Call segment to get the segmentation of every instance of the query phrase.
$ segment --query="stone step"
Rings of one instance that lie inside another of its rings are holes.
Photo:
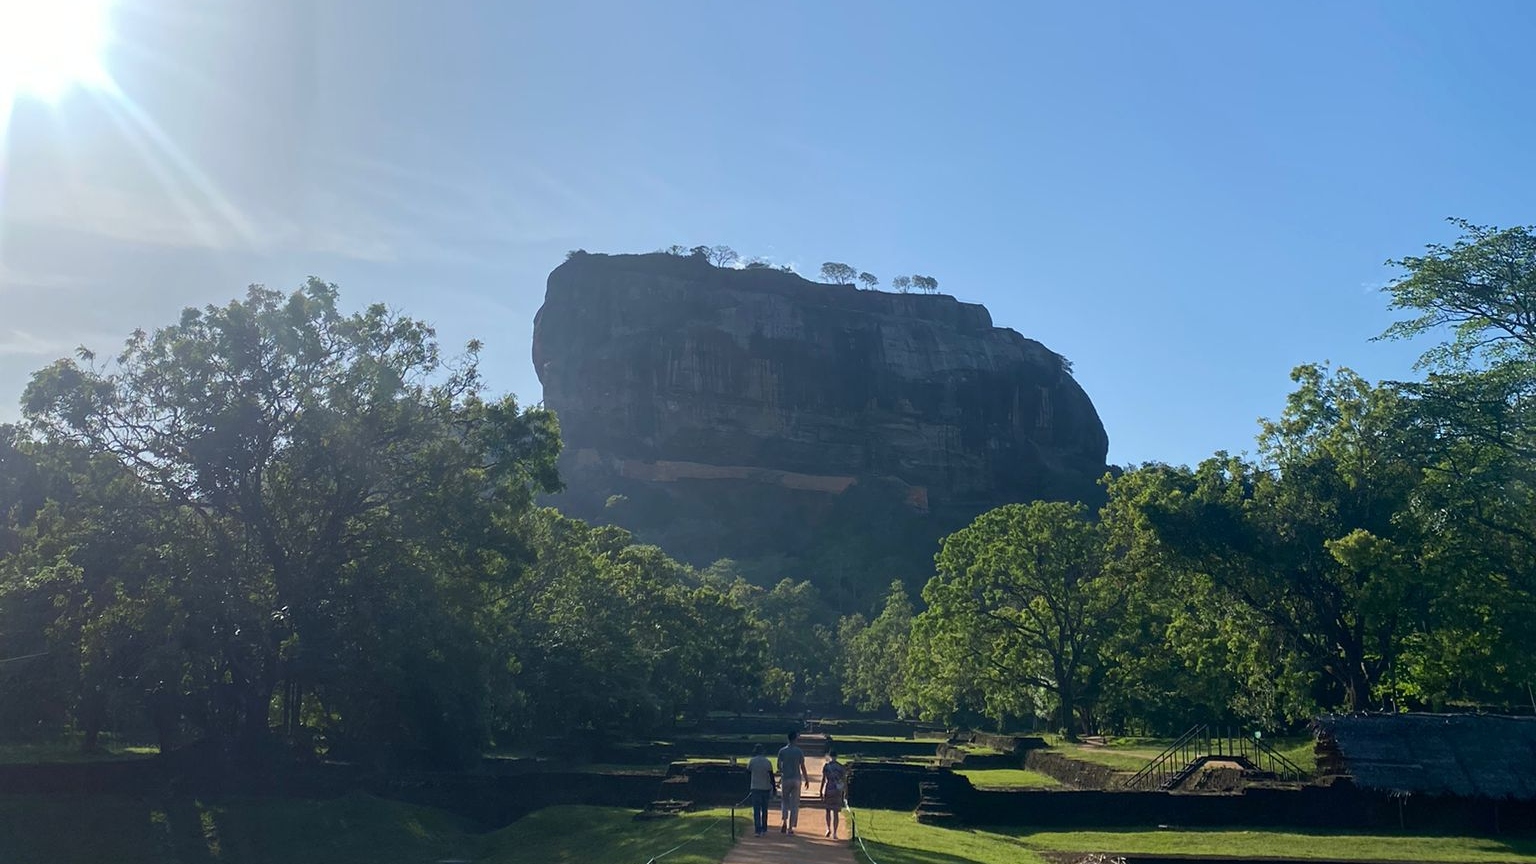
[[[960,821],[956,815],[950,812],[942,810],[929,810],[919,808],[914,815],[919,824],[934,825],[957,825]]]
[[[692,809],[693,805],[692,801],[674,799],[661,799],[652,801],[635,818],[639,820],[645,820],[675,817]]]
[[[828,740],[826,734],[816,733],[811,733],[799,736],[796,743],[807,757],[820,757],[826,754],[828,747]]]

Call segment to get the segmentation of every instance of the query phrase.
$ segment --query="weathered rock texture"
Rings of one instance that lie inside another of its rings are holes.
[[[551,272],[544,304],[535,319],[533,358],[547,405],[558,413],[566,445],[561,468],[569,490],[556,501],[573,515],[621,524],[680,557],[703,563],[716,557],[803,559],[834,531],[879,534],[871,519],[896,519],[903,540],[918,525],[924,559],[913,564],[921,572],[931,569],[932,539],[997,503],[1036,499],[1091,499],[1105,467],[1107,436],[1090,401],[1052,350],[1009,329],[994,327],[986,308],[941,295],[895,294],[813,283],[789,272],[715,268],[699,257],[578,254]]]

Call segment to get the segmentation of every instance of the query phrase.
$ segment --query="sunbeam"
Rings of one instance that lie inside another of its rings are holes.
[[[260,239],[249,221],[223,193],[212,179],[171,139],[154,119],[114,82],[109,80],[99,87],[103,104],[148,167],[184,214],[201,226],[200,209],[209,210],[248,247],[258,245]],[[190,185],[201,200],[188,195],[185,185]],[[218,245],[216,238],[209,238],[211,245]]]

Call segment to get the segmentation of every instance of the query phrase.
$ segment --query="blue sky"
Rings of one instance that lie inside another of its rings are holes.
[[[183,305],[227,301],[253,282],[292,288],[310,273],[339,283],[348,303],[387,302],[435,323],[446,343],[486,340],[485,371],[492,388],[539,400],[528,345],[546,274],[568,250],[646,251],[672,244],[722,243],[814,274],[823,260],[842,260],[877,274],[932,273],[946,292],[989,306],[995,320],[1068,355],[1109,431],[1111,462],[1195,462],[1216,450],[1252,451],[1257,417],[1279,413],[1294,364],[1328,359],[1376,378],[1409,376],[1420,346],[1369,342],[1393,319],[1378,288],[1394,273],[1383,262],[1455,236],[1444,216],[1502,225],[1531,223],[1536,177],[1529,169],[1536,6],[1522,3],[1332,2],[1255,3],[807,2],[404,2],[400,0],[118,0],[105,64],[118,92],[75,90],[54,104],[20,100],[10,120],[0,212],[0,419],[11,419],[27,374],[81,343],[110,351],[131,329],[168,323]]]

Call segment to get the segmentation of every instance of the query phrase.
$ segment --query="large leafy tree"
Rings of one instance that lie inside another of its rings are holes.
[[[1108,554],[1101,530],[1082,506],[1056,502],[1007,505],[980,515],[970,526],[945,538],[936,559],[938,573],[922,591],[928,608],[916,619],[912,652],[918,665],[907,673],[909,680],[921,677],[930,665],[943,664],[962,676],[969,672],[987,713],[997,717],[1033,706],[1035,693],[1044,692],[1055,704],[1057,724],[1068,736],[1076,736],[1081,719],[1089,719],[1108,668],[1102,649],[1118,622],[1127,594],[1126,580],[1106,565]],[[954,682],[954,674],[939,677]]]
[[[1160,541],[1148,513],[1154,508],[1173,505],[1196,489],[1195,473],[1184,466],[1148,464],[1125,471],[1107,480],[1107,501],[1101,512],[1102,527],[1114,554],[1110,563],[1129,581],[1125,615],[1107,650],[1113,660],[1100,710],[1112,730],[1134,730],[1149,734],[1177,734],[1196,722],[1233,722],[1240,718],[1269,720],[1273,713],[1276,656],[1256,650],[1257,623],[1253,613],[1221,596],[1206,575],[1189,568]],[[1250,670],[1245,662],[1249,657],[1262,663],[1262,669]]]
[[[1506,703],[1530,693],[1521,683],[1536,676],[1536,653],[1528,650],[1536,636],[1536,458],[1536,235],[1531,227],[1497,228],[1451,219],[1462,235],[1451,244],[1430,244],[1423,254],[1395,260],[1402,273],[1386,287],[1393,308],[1411,314],[1385,331],[1383,338],[1442,337],[1419,360],[1427,379],[1404,385],[1423,444],[1418,454],[1426,476],[1412,512],[1432,540],[1424,564],[1451,585],[1437,607],[1446,620],[1442,630],[1416,638],[1409,660],[1424,698]]]
[[[1428,592],[1408,562],[1417,546],[1417,535],[1396,516],[1406,507],[1419,475],[1412,462],[1402,455],[1408,447],[1399,397],[1393,388],[1373,386],[1352,372],[1308,365],[1294,371],[1298,385],[1279,420],[1264,423],[1261,443],[1265,466],[1221,454],[1199,466],[1191,494],[1151,505],[1152,520],[1162,541],[1190,568],[1206,575],[1227,601],[1250,609],[1287,646],[1338,688],[1336,699],[1351,711],[1367,707],[1391,666],[1406,634],[1421,626]]]
[[[48,443],[81,452],[141,488],[140,510],[158,513],[153,543],[178,547],[186,572],[164,577],[165,598],[144,597],[144,608],[182,608],[182,598],[211,591],[226,596],[213,614],[227,619],[195,623],[225,637],[198,647],[218,669],[218,705],[240,741],[252,746],[266,736],[274,705],[289,735],[313,725],[335,738],[407,743],[445,757],[483,736],[491,658],[475,629],[487,599],[517,579],[525,554],[516,523],[537,492],[556,488],[557,429],[549,413],[482,397],[473,344],[465,357],[444,361],[429,326],[376,305],[354,315],[340,311],[336,287],[313,280],[290,296],[254,286],[243,301],[183,313],[180,322],[152,333],[136,332],[113,363],[99,365],[89,352],[36,373],[22,403],[33,429]]]

